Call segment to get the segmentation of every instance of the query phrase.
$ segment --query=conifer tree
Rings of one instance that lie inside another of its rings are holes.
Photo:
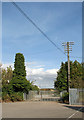
[[[70,81],[69,82],[70,88],[81,88],[83,82],[82,81],[82,64],[80,63],[76,60],[74,62],[70,61]],[[67,62],[63,63],[62,61],[61,66],[61,68],[59,70],[57,74],[57,78],[54,84],[55,88],[58,89],[59,92],[65,90],[67,90],[68,86],[67,85],[67,77],[68,73],[67,75],[68,69],[67,71],[68,67],[68,63]]]
[[[24,92],[28,93],[28,92],[30,88],[30,86],[31,86],[29,81],[27,81],[26,76],[25,63],[24,65],[25,60],[23,54],[19,53],[17,53],[15,57],[14,69],[13,74],[12,85],[15,92]]]
[[[23,54],[19,53],[17,53],[15,57],[15,61],[14,66],[15,70],[14,68],[14,75],[17,76],[22,76],[26,78],[26,72],[24,62],[25,62]]]

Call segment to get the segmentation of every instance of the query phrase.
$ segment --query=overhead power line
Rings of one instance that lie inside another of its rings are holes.
[[[75,56],[71,56],[69,57],[76,58],[82,59],[82,57]]]
[[[42,33],[47,39],[49,41],[60,51],[65,55],[66,55],[65,52],[63,52],[51,39],[43,32],[44,31],[40,29],[40,26],[39,28],[31,18],[30,20],[30,18],[18,5],[14,2],[11,3],[19,10],[21,14],[23,14],[25,18],[29,21]],[[83,57],[71,56],[70,57],[77,58],[81,58]]]
[[[28,21],[29,21],[41,32],[47,39],[49,41],[60,51],[64,54],[66,55],[54,42],[42,31],[44,30],[39,29],[41,28],[37,26],[34,21],[33,22],[31,18],[30,20],[30,18],[18,5],[14,2],[11,3],[23,14]]]

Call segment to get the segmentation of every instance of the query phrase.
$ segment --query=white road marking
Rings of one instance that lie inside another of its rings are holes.
[[[76,113],[81,112],[79,111],[83,109],[83,107],[82,107],[79,109],[74,113],[65,120],[68,120],[73,117]]]

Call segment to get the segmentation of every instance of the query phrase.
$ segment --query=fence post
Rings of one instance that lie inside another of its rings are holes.
[[[23,99],[26,100],[26,93],[23,93]]]
[[[69,105],[71,105],[71,94],[70,96],[71,92],[69,87]]]

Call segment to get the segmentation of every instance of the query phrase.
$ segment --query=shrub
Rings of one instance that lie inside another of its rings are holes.
[[[10,101],[10,97],[9,94],[8,94],[5,92],[3,92],[2,95],[2,100],[6,102],[9,101]]]
[[[63,103],[65,103],[69,102],[69,94],[70,93],[66,92],[62,95],[62,99]]]
[[[6,93],[8,92],[3,92],[2,95],[2,99],[4,102],[13,101],[11,102],[18,101],[22,101],[23,99],[23,93],[19,92],[14,92],[10,94]]]
[[[23,99],[23,93],[19,92],[15,92],[11,94],[10,97],[12,102],[17,101],[22,101]]]

